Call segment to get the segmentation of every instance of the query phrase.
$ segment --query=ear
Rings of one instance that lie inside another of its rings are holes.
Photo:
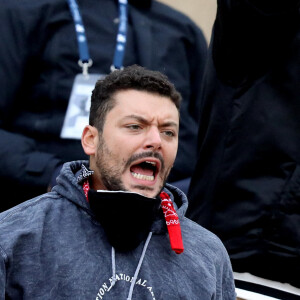
[[[94,127],[90,125],[86,125],[84,129],[82,134],[81,141],[83,149],[86,154],[90,156],[95,154],[96,153],[99,139],[99,135],[98,130]]]

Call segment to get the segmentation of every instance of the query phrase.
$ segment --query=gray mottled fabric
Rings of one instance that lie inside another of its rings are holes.
[[[77,183],[76,176],[82,162],[78,161],[65,164],[58,179],[58,184],[51,192],[28,201],[0,214],[0,300],[15,299],[57,299],[109,299],[126,300],[134,274],[143,250],[144,244],[140,244],[135,250],[125,253],[115,252],[116,284],[111,288],[112,268],[111,247],[100,224],[96,221],[83,192],[82,187]],[[225,249],[217,237],[192,221],[184,217],[187,206],[186,196],[178,189],[168,185],[165,189],[172,197],[179,214],[185,251],[178,256],[171,250],[168,235],[165,229],[165,224],[160,220],[153,224],[153,233],[142,263],[133,291],[132,299],[141,300],[161,299],[165,300],[178,299],[195,300],[222,299],[235,300],[234,284],[230,262]]]

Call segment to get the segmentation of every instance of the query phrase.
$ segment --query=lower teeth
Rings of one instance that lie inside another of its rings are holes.
[[[153,181],[154,180],[154,176],[149,176],[136,173],[132,172],[131,173],[133,176],[134,177],[138,179],[150,181]]]

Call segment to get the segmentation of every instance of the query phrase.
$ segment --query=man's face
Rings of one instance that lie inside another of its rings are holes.
[[[178,144],[179,116],[178,111],[175,105],[169,98],[154,94],[142,91],[130,90],[118,91],[114,96],[116,103],[115,107],[107,113],[103,129],[103,133],[99,135],[98,143],[94,161],[91,160],[91,167],[95,172],[93,179],[93,187],[97,189],[112,190],[125,190],[139,193],[149,197],[154,197],[158,195],[162,188],[173,165],[176,156]]]

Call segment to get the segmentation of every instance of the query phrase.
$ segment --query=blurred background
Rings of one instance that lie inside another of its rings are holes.
[[[172,7],[179,10],[187,15],[202,29],[207,41],[209,42],[211,31],[215,17],[216,13],[217,5],[217,0],[184,0],[186,1],[178,0],[159,0],[159,1]]]

